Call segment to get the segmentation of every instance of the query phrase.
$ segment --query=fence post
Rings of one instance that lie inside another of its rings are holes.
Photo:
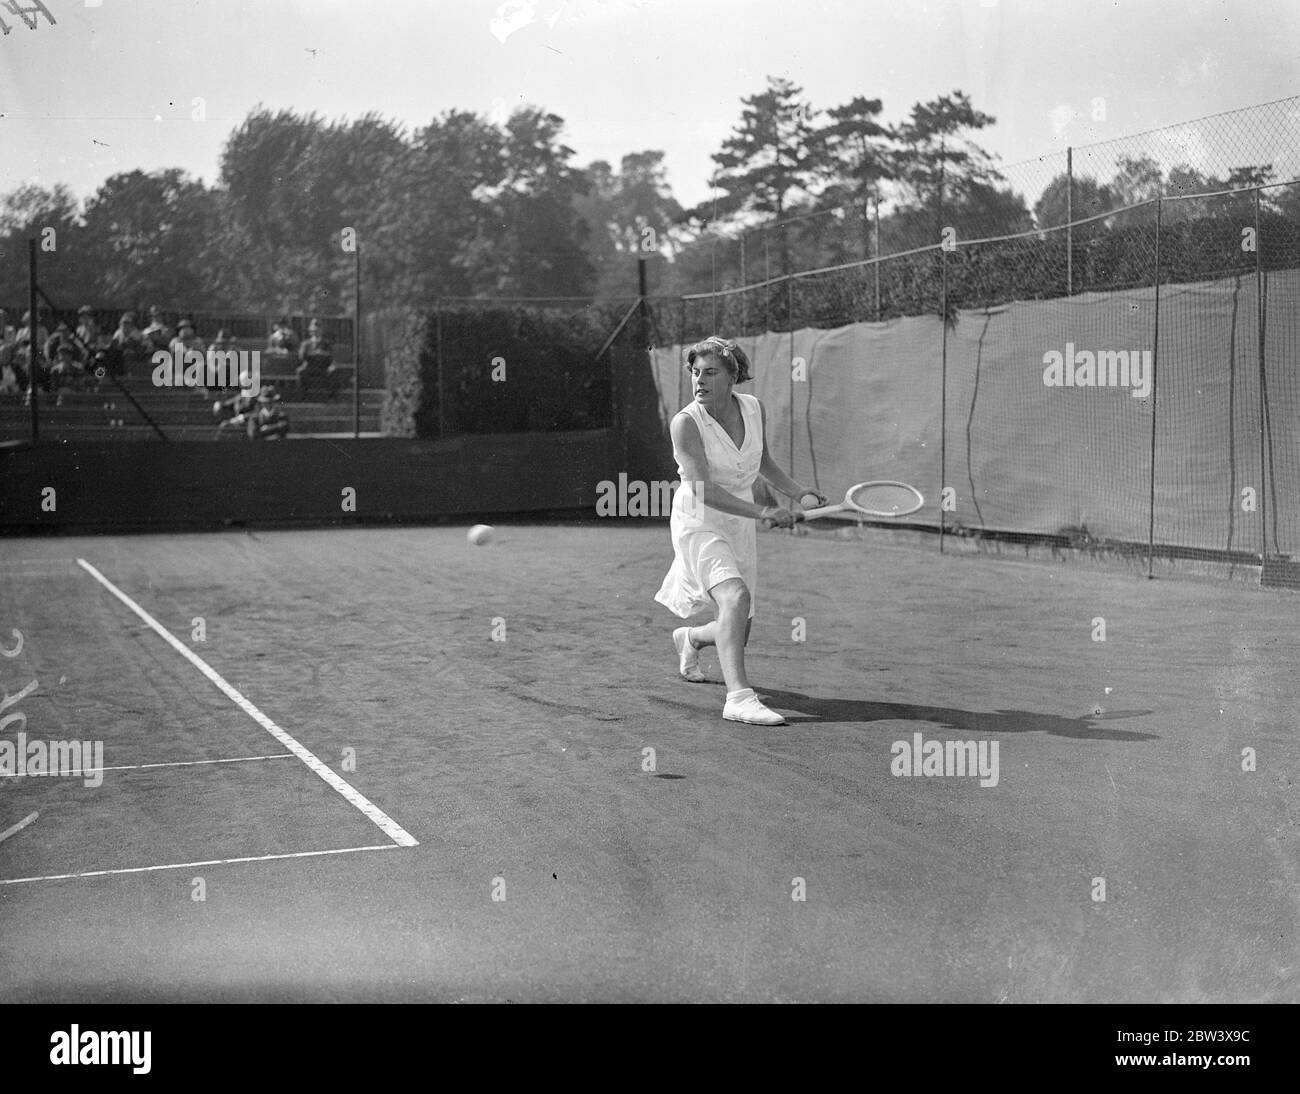
[[[746,232],[742,228],[740,239],[740,265],[741,271],[740,286],[742,290],[740,294],[742,315],[741,326],[742,331],[747,330],[747,293],[743,290],[747,283],[745,238]]]
[[[683,387],[685,377],[683,352],[686,346],[686,314],[687,306],[684,294],[680,299],[679,326],[679,334],[677,340],[677,344],[679,351],[675,371],[678,378],[678,408],[683,405],[685,397]]]
[[[1073,252],[1073,188],[1072,147],[1067,147],[1067,245],[1067,296],[1072,296],[1073,290],[1073,272],[1072,268]]]
[[[770,245],[766,221],[763,226],[764,260],[764,290],[765,312],[765,330],[771,331],[772,327],[770,312],[770,297],[771,293],[770,278]]]
[[[789,453],[788,472],[793,478],[794,472],[794,435],[795,429],[793,365],[795,342],[795,325],[793,305],[793,277],[787,272],[786,276],[787,294],[787,321],[789,329],[789,362],[787,366],[789,378]]]
[[[31,436],[33,444],[37,443],[39,436],[38,411],[38,383],[39,353],[44,352],[38,341],[39,319],[37,273],[37,240],[30,237],[28,241],[29,261],[29,354],[28,366],[29,382],[28,395],[30,406]]]
[[[361,355],[360,351],[361,337],[361,280],[360,241],[356,240],[354,252],[354,323],[353,346],[353,391],[354,439],[359,439],[361,419],[360,386]]]
[[[646,368],[653,376],[650,319],[648,299],[648,265],[645,257],[638,257],[639,326],[638,333],[640,352],[646,353]],[[628,469],[629,454],[628,415],[625,407],[619,416],[622,423],[622,440],[623,468]],[[629,401],[628,394],[632,389],[630,376],[624,375],[621,379],[624,404]],[[614,364],[613,347],[610,348],[611,386],[619,379]],[[639,361],[639,355],[628,354],[628,362]]]
[[[1254,194],[1255,257],[1257,312],[1257,346],[1260,393],[1259,431],[1260,435],[1260,474],[1259,507],[1261,530],[1261,569],[1266,565],[1267,553],[1267,522],[1268,468],[1265,455],[1268,409],[1265,358],[1264,287],[1262,264],[1262,241],[1260,219],[1260,190],[1256,187]]]
[[[1158,386],[1158,361],[1160,298],[1161,277],[1160,272],[1160,241],[1162,229],[1162,199],[1159,195],[1156,199],[1156,225],[1155,248],[1153,342],[1152,355],[1152,416],[1150,454],[1149,497],[1148,580],[1153,579],[1154,539],[1154,517],[1158,407],[1157,394]]]
[[[436,361],[438,404],[439,440],[446,436],[446,418],[445,411],[446,405],[444,375],[443,345],[442,302],[440,297],[435,300]]]
[[[938,496],[940,500],[939,509],[939,552],[944,553],[945,520],[943,505],[943,489],[946,476],[946,354],[948,325],[947,272],[947,249],[941,245],[939,253],[941,266],[941,421],[940,450],[940,478]]]
[[[874,265],[875,300],[875,321],[879,322],[881,318],[880,299],[880,206],[879,192],[878,187],[875,194],[874,213],[874,247],[873,256],[875,260]]]

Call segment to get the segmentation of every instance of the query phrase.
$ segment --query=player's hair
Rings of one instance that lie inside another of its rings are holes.
[[[744,383],[752,378],[750,361],[742,349],[733,341],[716,336],[712,336],[689,347],[685,355],[685,367],[690,369],[699,358],[713,358],[721,362],[731,375],[734,383]]]

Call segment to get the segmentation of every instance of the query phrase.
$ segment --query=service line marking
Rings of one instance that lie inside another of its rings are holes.
[[[35,821],[39,817],[39,812],[33,812],[23,819],[10,827],[0,834],[0,842],[2,842],[20,831]]]
[[[389,844],[263,855],[167,864],[139,867],[107,869],[50,875],[0,879],[0,885],[11,885],[25,883],[139,873],[212,866],[334,855],[357,852],[392,850],[402,845],[394,843]]]
[[[292,753],[281,753],[256,756],[190,761],[160,762],[132,765],[104,766],[96,771],[120,771],[230,763],[280,759],[295,758]],[[21,772],[1,775],[0,778],[41,777],[44,773]]]
[[[397,846],[408,847],[419,845],[415,838],[288,733],[268,717],[130,597],[118,588],[84,559],[78,558],[77,563],[114,595],[178,652],[192,664],[241,709],[266,730],[284,747],[382,830]]]

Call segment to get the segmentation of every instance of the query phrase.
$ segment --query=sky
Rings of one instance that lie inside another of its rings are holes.
[[[662,149],[673,194],[687,207],[708,199],[714,154],[740,117],[742,98],[762,91],[768,75],[792,79],[815,109],[838,105],[858,95],[883,99],[885,121],[903,120],[913,104],[961,89],[997,121],[979,138],[1004,164],[1300,93],[1300,3],[1291,0],[760,0],[218,0],[43,0],[55,22],[34,14],[35,30],[0,6],[11,33],[0,38],[0,194],[26,182],[63,183],[83,199],[115,172],[179,167],[210,184],[217,182],[221,148],[227,136],[257,104],[335,118],[376,112],[413,130],[452,108],[498,117],[526,102],[562,116],[577,165],[648,149]],[[1093,118],[1096,99],[1104,99],[1104,118]]]

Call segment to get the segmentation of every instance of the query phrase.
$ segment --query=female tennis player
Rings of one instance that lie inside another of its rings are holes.
[[[716,645],[727,690],[723,719],[761,725],[783,725],[786,720],[759,701],[746,676],[744,654],[753,618],[757,579],[756,520],[766,520],[779,527],[792,527],[802,513],[801,501],[810,495],[825,505],[825,497],[797,483],[775,463],[767,447],[765,409],[755,396],[733,392],[733,387],[751,379],[749,359],[734,342],[713,336],[688,348],[685,365],[692,378],[694,399],[671,420],[670,432],[681,484],[674,497],[670,525],[675,559],[655,599],[683,618],[711,608],[716,618],[704,626],[679,628],[673,632],[681,677],[692,682],[704,682],[698,659],[699,648]],[[753,484],[759,476],[792,501],[789,507],[764,507],[754,503]]]

